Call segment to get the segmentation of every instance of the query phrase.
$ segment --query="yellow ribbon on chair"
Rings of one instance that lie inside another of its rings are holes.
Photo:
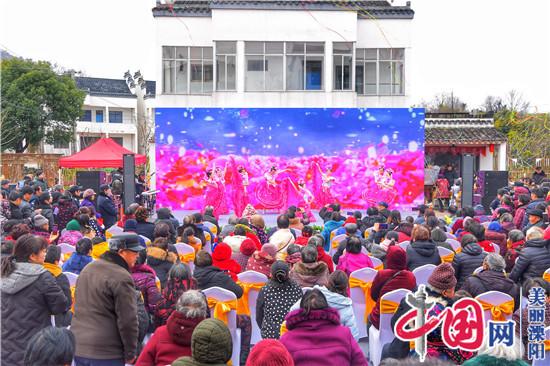
[[[194,262],[195,258],[195,252],[191,252],[189,253],[183,254],[179,254],[179,258],[182,263],[190,263]]]
[[[283,321],[280,327],[280,336],[281,336],[287,332],[288,330],[286,326],[286,321]]]
[[[365,298],[365,314],[364,319],[366,323],[368,318],[368,317],[372,311],[376,303],[371,296],[372,282],[368,282],[361,280],[357,278],[350,278],[349,281],[350,288],[361,288],[364,294]]]
[[[332,248],[334,249],[338,249],[340,242],[336,241],[332,241],[331,244]]]
[[[73,252],[68,252],[70,253],[64,253],[63,256],[63,263],[64,263],[71,257],[72,253]]]
[[[550,351],[550,340],[545,340],[544,343],[544,350],[546,351]]]
[[[462,252],[462,248],[460,245],[455,251],[456,255],[457,254]]]
[[[380,314],[392,314],[396,312],[399,306],[399,303],[389,300],[385,299],[381,299],[380,304]]]
[[[375,270],[380,271],[384,269],[384,267],[383,263],[380,264],[374,267]]]
[[[441,257],[442,263],[452,263],[455,254],[456,253],[452,252],[446,255],[442,256]]]
[[[75,290],[76,286],[71,286],[70,288],[71,298],[72,300],[71,307],[70,311],[74,314],[75,296]]]
[[[514,305],[514,300],[507,301],[499,305],[494,305],[479,299],[477,299],[482,306],[484,311],[490,310],[491,312],[492,320],[497,321],[506,321],[505,315],[510,315],[513,313]]]
[[[243,283],[239,281],[237,283],[243,290],[243,294],[237,301],[237,314],[250,316],[249,301],[248,297],[251,289],[259,291],[266,283]]]
[[[106,231],[105,234],[106,239],[109,239],[114,235],[108,231]]]
[[[214,318],[218,319],[222,321],[227,325],[228,323],[228,313],[233,310],[237,310],[237,300],[219,301],[213,298],[208,298],[208,307],[213,308],[213,312]]]
[[[548,282],[550,282],[550,273],[547,273],[545,272],[542,277],[543,277],[544,280]]]

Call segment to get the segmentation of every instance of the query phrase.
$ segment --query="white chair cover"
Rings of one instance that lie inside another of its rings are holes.
[[[378,366],[380,363],[382,349],[385,344],[390,342],[395,338],[391,324],[391,318],[394,314],[380,314],[380,329],[376,329],[373,325],[369,328],[369,351],[370,359],[374,366]],[[398,303],[411,291],[404,289],[398,289],[385,294],[382,298],[388,300]]]
[[[461,247],[461,243],[455,239],[447,239],[446,241],[453,249],[455,251],[459,248]]]
[[[543,278],[547,279],[550,279],[550,268],[546,270],[543,274]],[[549,280],[546,281],[549,282],[550,282]]]
[[[491,243],[492,247],[493,245],[494,251],[495,253],[499,254],[500,252],[500,246],[495,243]]]
[[[61,250],[62,255],[63,254],[72,253],[76,251],[75,247],[71,245],[64,243],[60,243],[62,244],[58,244],[58,246]]]
[[[353,311],[355,316],[356,324],[357,328],[359,332],[359,338],[367,337],[367,333],[366,329],[367,319],[365,319],[365,296],[363,290],[357,287],[355,288],[350,288],[350,297],[352,301]],[[369,268],[362,268],[351,273],[349,278],[355,278],[365,282],[372,282],[377,274],[376,270]]]
[[[217,236],[217,227],[212,223],[207,221],[203,221],[202,224],[210,230],[214,236]]]
[[[106,231],[114,236],[116,235],[123,234],[124,232],[123,228],[120,227],[115,224],[106,230]]]
[[[303,294],[304,294],[308,291],[313,290],[313,288],[311,287],[303,287],[302,290]]]
[[[483,272],[483,266],[479,266],[481,267],[476,268],[473,273],[475,275],[479,274],[482,270]]]
[[[510,295],[497,291],[489,291],[484,293],[477,296],[476,299],[482,300],[493,305],[499,305],[505,302],[507,302],[514,299]],[[484,313],[484,321],[486,327],[489,320],[492,320],[492,316],[490,310],[486,310]],[[505,315],[506,320],[512,320],[512,314],[508,315]]]
[[[231,334],[233,345],[233,350],[231,359],[233,365],[240,365],[241,337],[241,330],[237,326],[237,315],[235,310],[231,310],[228,315],[228,324],[227,324]],[[203,292],[207,298],[212,298],[218,301],[224,301],[235,300],[236,298],[234,293],[225,289],[218,287],[212,287],[203,291]],[[213,318],[213,310],[211,307],[210,312]]]
[[[255,344],[262,340],[261,333],[260,329],[256,321],[256,303],[259,291],[254,289],[250,289],[248,296],[248,302],[250,313],[252,328],[251,340],[251,344]],[[246,271],[237,275],[239,281],[243,283],[262,283],[266,284],[268,280],[267,276],[261,273],[254,271]]]
[[[452,234],[449,232],[445,232],[446,235],[448,239],[456,239],[456,236]]]
[[[398,244],[402,249],[406,251],[409,245],[410,245],[410,241],[404,241]]]
[[[141,235],[139,235],[144,241],[146,245],[147,246],[151,245],[151,241],[148,237]]]
[[[345,239],[346,239],[347,236],[344,234],[340,234],[342,235],[337,235],[331,240],[331,244],[329,250],[328,255],[332,257],[336,252],[337,250],[337,248],[333,248],[333,243],[338,243],[338,244]]]
[[[191,253],[194,253],[194,248],[187,244],[183,243],[178,243],[174,245],[178,254],[179,255],[183,255]],[[192,262],[187,262],[188,265],[192,273],[194,272],[194,263]]]
[[[302,231],[298,229],[291,229],[294,230],[296,237],[297,238],[301,236],[302,236]]]
[[[528,298],[524,296],[522,296],[520,300],[520,305],[522,310],[526,308],[527,308],[528,304]],[[550,339],[550,338],[547,337],[547,339]]]
[[[415,277],[417,286],[421,285],[422,284],[427,285],[427,283],[428,279],[433,271],[436,267],[435,265],[431,264],[427,264],[422,266],[421,266],[413,270],[413,274]]]
[[[63,274],[65,274],[69,281],[69,283],[71,287],[76,285],[77,280],[78,276],[77,274],[70,272],[63,272]]]
[[[371,260],[373,264],[373,267],[376,268],[381,265],[383,265],[383,262],[379,259],[373,256],[368,255]]]
[[[454,252],[446,248],[442,247],[437,247],[440,257],[443,257],[452,253]]]

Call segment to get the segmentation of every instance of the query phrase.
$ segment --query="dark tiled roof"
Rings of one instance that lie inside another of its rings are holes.
[[[134,98],[136,97],[129,89],[124,79],[109,79],[103,78],[81,77],[75,77],[75,81],[79,89],[83,90],[90,95],[95,96],[119,97]],[[156,85],[155,81],[146,81],[146,98],[153,97],[155,96],[156,89]]]
[[[356,11],[360,19],[369,19],[373,18],[382,19],[412,19],[414,16],[414,11],[408,6],[392,6],[387,0],[373,0],[369,1],[355,0],[314,0],[300,1],[278,0],[197,0],[193,1],[176,1],[172,6],[160,4],[153,8],[153,16],[195,16],[210,17],[212,9],[245,9],[268,10],[329,10]]]
[[[425,128],[425,143],[429,145],[445,145],[454,144],[458,145],[473,144],[486,144],[506,142],[507,140],[506,136],[495,128],[491,119],[426,119]]]

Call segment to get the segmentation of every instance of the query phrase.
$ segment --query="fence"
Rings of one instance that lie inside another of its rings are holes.
[[[509,179],[514,181],[523,178],[531,178],[534,171],[535,166],[541,166],[548,176],[550,176],[550,156],[545,158],[535,159],[535,165],[531,167],[520,167],[514,159],[509,159],[508,165],[509,173]]]
[[[49,186],[55,185],[58,177],[59,161],[63,154],[46,154],[24,153],[0,153],[0,160],[1,172],[3,176],[13,182],[22,180],[25,174],[32,173],[38,169],[42,170],[45,174]]]

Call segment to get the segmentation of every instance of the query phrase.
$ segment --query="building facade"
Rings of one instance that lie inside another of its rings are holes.
[[[409,3],[403,6],[393,6],[387,1],[339,1],[314,0],[310,1],[248,0],[189,1],[158,3],[153,10],[156,27],[157,91],[155,107],[252,107],[263,108],[292,107],[340,107],[345,108],[408,107],[412,88],[408,72],[411,65],[411,25],[414,15]]]
[[[44,146],[44,153],[59,153],[67,155],[77,152],[89,146],[102,137],[107,137],[111,138],[122,146],[134,152],[138,152],[137,98],[128,87],[124,79],[112,79],[85,77],[74,77],[78,88],[86,92],[86,95],[82,109],[82,116],[77,123],[74,142],[69,144],[49,145]],[[154,117],[152,100],[155,96],[155,81],[147,81],[145,94],[146,120],[151,121]]]

